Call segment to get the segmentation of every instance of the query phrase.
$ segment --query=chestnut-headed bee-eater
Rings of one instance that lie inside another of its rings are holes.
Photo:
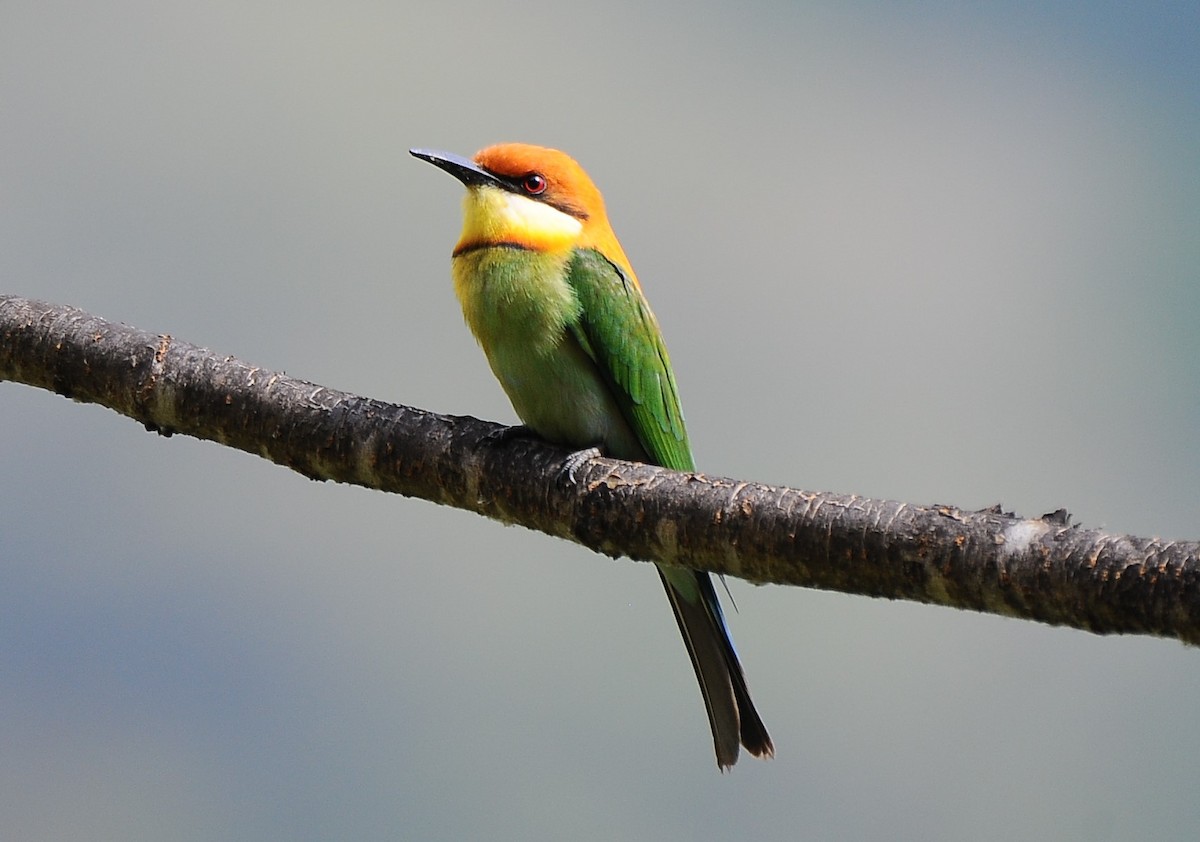
[[[470,159],[444,152],[416,149],[411,153],[453,175],[467,187],[462,234],[452,254],[452,279],[465,319],[524,425],[549,441],[580,449],[596,447],[611,457],[646,462],[681,471],[695,470],[670,361],[661,333],[632,268],[609,223],[601,193],[577,162],[559,150],[514,143],[487,147]],[[709,574],[680,567],[657,567],[693,663],[709,717],[719,768],[726,769],[737,761],[740,744],[757,757],[773,756],[773,745],[752,701]]]

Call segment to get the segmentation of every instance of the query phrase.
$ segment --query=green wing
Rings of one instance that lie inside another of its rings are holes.
[[[671,365],[658,325],[643,295],[622,270],[594,249],[576,249],[568,269],[568,281],[581,304],[581,316],[570,328],[572,334],[609,383],[627,421],[636,434],[651,462],[677,470],[695,470]]]
[[[568,269],[568,280],[581,305],[581,315],[569,328],[575,340],[600,371],[650,461],[676,470],[695,470],[671,366],[656,321],[639,289],[619,268],[594,249],[576,249]],[[718,765],[723,769],[735,764],[741,743],[754,755],[772,756],[773,745],[752,702],[737,655],[728,636],[718,599],[709,574],[684,568],[660,565],[659,571],[698,678],[712,729]]]

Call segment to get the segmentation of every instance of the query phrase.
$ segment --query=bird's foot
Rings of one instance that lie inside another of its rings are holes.
[[[576,472],[590,459],[599,457],[603,454],[598,447],[591,447],[573,452],[565,459],[559,475],[560,481],[564,479],[572,484],[576,483]]]

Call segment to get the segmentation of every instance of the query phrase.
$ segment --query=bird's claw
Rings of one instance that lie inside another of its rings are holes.
[[[566,479],[573,485],[576,481],[576,472],[590,459],[600,457],[602,453],[598,447],[591,447],[570,453],[564,461],[559,475],[560,479]]]
[[[597,447],[593,446],[570,453],[564,461],[558,475],[560,481],[566,480],[573,484],[577,481],[576,473],[588,460],[601,456],[603,452]],[[485,434],[482,441],[485,446],[498,446],[517,439],[526,438],[540,439],[539,435],[529,427],[523,424],[513,426],[501,427]]]

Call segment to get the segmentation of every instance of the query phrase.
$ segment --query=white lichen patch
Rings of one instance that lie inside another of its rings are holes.
[[[1041,520],[1027,519],[1016,522],[1001,532],[1002,542],[1000,548],[1001,556],[1010,557],[1025,553],[1034,543],[1050,531],[1051,526]]]

